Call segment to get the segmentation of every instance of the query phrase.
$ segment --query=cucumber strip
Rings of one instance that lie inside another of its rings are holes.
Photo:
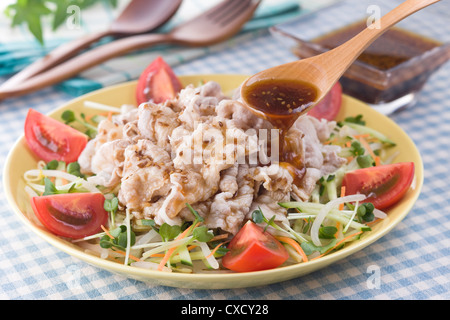
[[[182,245],[184,246],[180,246],[180,248],[178,252],[180,260],[181,263],[188,266],[193,266],[192,261],[189,250],[188,250],[186,245]]]
[[[389,145],[394,146],[397,144],[391,140],[383,134],[376,130],[365,126],[349,122],[344,121],[343,124],[348,126],[356,130],[361,133],[367,133],[378,139],[382,142]]]

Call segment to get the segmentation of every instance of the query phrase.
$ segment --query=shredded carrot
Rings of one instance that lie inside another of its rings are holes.
[[[336,232],[334,236],[337,238],[337,236],[339,232],[340,223],[339,220],[336,224],[337,231]]]
[[[197,247],[199,246],[196,245],[191,245],[187,247],[187,250],[190,251],[196,248]]]
[[[88,121],[90,121],[93,117],[95,115],[87,115],[89,116],[85,116],[85,120]]]
[[[346,187],[345,186],[341,186],[341,191],[340,196],[343,197],[346,195]]]
[[[173,253],[176,249],[176,247],[172,247],[166,252],[158,267],[158,270],[161,271],[172,255]],[[199,221],[196,225],[193,225],[185,230],[179,235],[177,236],[175,240],[178,240],[186,237],[186,236],[189,232],[197,227],[200,223]]]
[[[351,146],[351,141],[346,141],[348,142],[344,145],[348,148],[352,147]]]
[[[334,138],[334,139],[326,141],[322,144],[326,145],[331,144],[335,142],[337,142],[337,138]]]
[[[140,259],[130,254],[128,256],[132,259],[136,261],[141,261]],[[115,252],[120,254],[126,256],[126,252],[119,250],[115,250]]]
[[[362,231],[360,231],[345,237],[338,242],[334,247],[328,250],[325,254],[332,250],[333,249],[337,247],[344,242],[349,239],[362,233],[364,232]]]
[[[112,116],[113,112],[111,110],[109,113],[108,111],[107,118],[110,122],[112,120]]]
[[[288,237],[280,236],[276,236],[276,240],[277,239],[290,245],[301,255],[304,262],[307,262],[308,260],[308,259],[305,253],[299,244],[293,239]]]
[[[381,162],[380,163],[380,158],[381,157],[377,156],[375,158],[375,164],[376,166],[380,166]]]
[[[374,224],[380,220],[383,220],[381,219],[374,219],[373,221],[367,222],[366,221],[366,225],[368,225],[369,226]]]
[[[102,229],[110,239],[114,239],[114,238],[109,232],[102,224],[101,227]]]
[[[214,241],[228,238],[230,236],[227,234],[223,234],[215,236],[208,242],[210,242]]]
[[[166,255],[162,253],[156,253],[149,256],[152,257],[163,257]]]
[[[362,233],[364,231],[359,231],[342,239],[336,244],[334,246],[324,253],[310,260],[311,261],[319,258],[324,256],[336,248],[345,241],[353,237]]]
[[[376,160],[376,156],[368,143],[364,138],[360,138],[359,141],[363,144],[364,148],[368,151],[370,155],[373,159],[375,162]]]
[[[369,138],[370,136],[370,134],[366,133],[368,134],[360,134],[354,135],[352,136],[356,139],[365,138]]]
[[[93,115],[89,115],[85,117],[86,122],[87,121],[89,121],[95,116],[96,116],[96,114],[91,114]],[[97,114],[97,115],[102,116],[108,116],[108,112],[102,112],[104,113]]]
[[[379,142],[379,139],[375,138],[366,138],[364,139],[368,142]]]
[[[346,158],[348,164],[349,163],[352,161],[353,161],[354,157],[352,156]]]
[[[341,186],[341,190],[340,197],[344,197],[346,192],[346,188],[345,186]],[[341,203],[339,206],[339,210],[343,210],[344,208],[344,203]]]
[[[218,244],[211,252],[207,257],[206,255],[206,259],[207,259],[213,256],[216,251],[224,244],[228,242],[229,241],[225,241],[223,242]]]

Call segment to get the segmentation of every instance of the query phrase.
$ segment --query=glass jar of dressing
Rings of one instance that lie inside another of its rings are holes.
[[[389,114],[399,109],[411,106],[416,102],[417,95],[431,75],[441,67],[450,57],[450,26],[447,12],[439,12],[439,3],[414,14],[389,30],[366,49],[347,71],[340,80],[345,93],[369,104],[374,108],[385,114]],[[288,41],[293,53],[300,58],[305,58],[322,53],[335,47],[350,39],[373,22],[377,12],[381,16],[402,2],[395,0],[379,0],[375,2],[366,0],[346,0],[314,14],[273,27],[271,31],[275,36]]]

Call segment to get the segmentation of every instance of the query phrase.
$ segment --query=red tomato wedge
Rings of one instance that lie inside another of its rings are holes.
[[[139,79],[136,90],[136,98],[138,104],[151,101],[155,103],[160,103],[170,99],[174,98],[183,87],[180,81],[171,68],[161,57],[158,57],[144,70]]]
[[[339,112],[341,107],[342,101],[342,88],[339,82],[337,82],[326,96],[316,105],[310,110],[307,114],[314,117],[318,119],[325,119],[329,121],[335,120],[335,119]]]
[[[57,235],[69,238],[76,239],[81,238],[101,232],[101,225],[106,226],[108,219],[108,214],[104,208],[105,197],[100,193],[69,193],[34,197],[30,200],[34,212],[41,223],[51,232]]]
[[[287,251],[282,244],[269,233],[264,231],[263,229],[251,221],[248,221],[232,239],[228,247],[229,250],[222,259],[222,263],[224,267],[237,272],[246,272],[270,269],[278,267],[288,259],[289,255]]]
[[[384,165],[360,169],[346,173],[343,179],[342,185],[345,186],[346,193],[347,195],[360,193],[369,196],[364,202],[370,202],[378,209],[384,209],[390,207],[401,199],[411,186],[414,176],[415,168],[413,162],[401,162],[399,163]]]
[[[88,139],[86,135],[67,125],[54,119],[42,114],[35,110],[29,108],[25,123],[25,139],[29,148],[33,151],[36,156],[47,162],[54,160],[69,162],[73,162],[77,160],[80,154],[86,146]]]

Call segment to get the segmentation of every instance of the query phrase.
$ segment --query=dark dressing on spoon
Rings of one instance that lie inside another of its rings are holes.
[[[303,161],[303,155],[296,153],[293,147],[293,142],[286,138],[286,133],[298,118],[301,115],[307,111],[315,102],[318,96],[318,89],[314,86],[308,83],[301,81],[290,81],[271,79],[253,83],[248,86],[243,94],[243,98],[256,113],[271,123],[275,128],[279,130],[280,141],[279,142],[280,166],[288,169],[294,179],[295,185],[300,185],[302,179],[306,170]]]

